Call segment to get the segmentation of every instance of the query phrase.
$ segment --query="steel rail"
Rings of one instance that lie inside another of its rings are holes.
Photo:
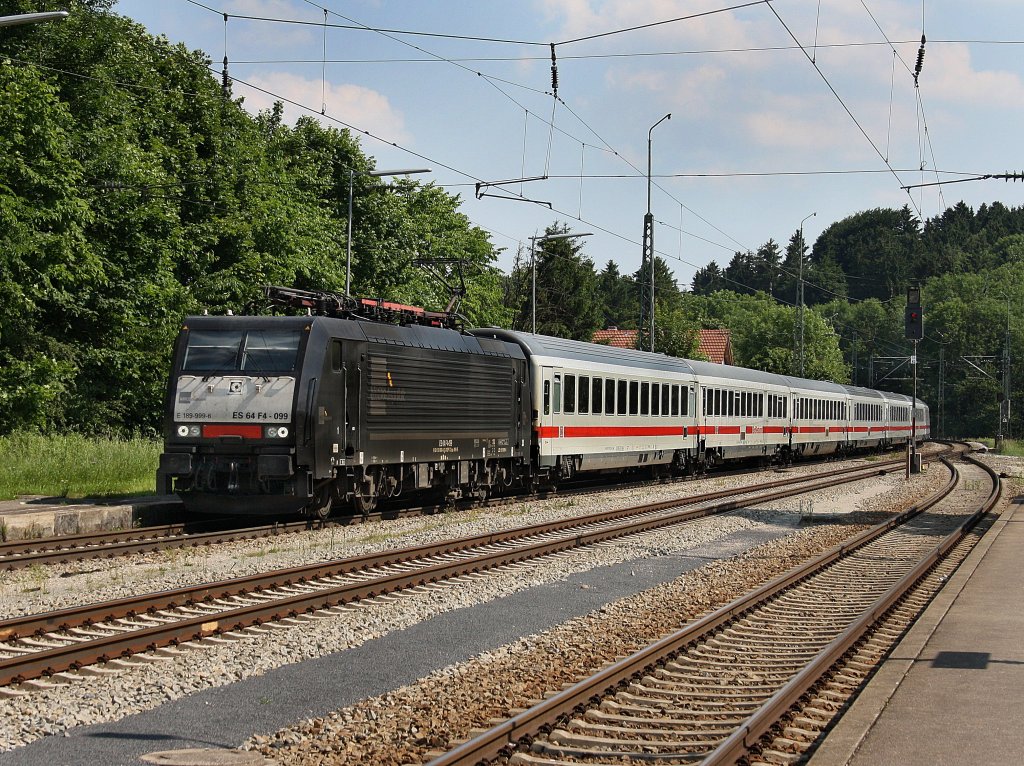
[[[5,558],[33,554],[42,551],[55,551],[63,549],[69,550],[85,546],[101,545],[129,540],[138,540],[172,536],[184,533],[186,524],[180,522],[167,524],[147,526],[130,530],[120,530],[95,533],[85,533],[0,542],[0,566],[6,566]]]
[[[310,583],[312,579],[344,575],[413,560],[466,552],[473,548],[511,542],[543,534],[568,533],[553,540],[543,540],[511,550],[490,551],[465,559],[432,565],[364,581],[325,588],[202,615],[169,624],[143,628],[14,657],[0,658],[0,686],[35,678],[97,662],[277,620],[406,589],[688,521],[750,505],[869,478],[882,472],[876,465],[856,473],[842,468],[841,475],[804,481],[797,485],[748,497],[751,488],[744,488],[744,498],[720,502],[710,507],[670,512],[651,518],[615,523],[632,509],[622,509],[566,521],[534,525],[517,530],[479,535],[452,542],[431,544],[288,569],[104,603],[0,621],[0,640],[10,640],[127,618],[144,619],[160,611],[243,595],[256,599],[267,590]],[[657,512],[679,506],[679,501],[665,501],[640,507]],[[613,525],[589,530],[577,528],[607,521]]]
[[[41,546],[38,540],[5,545],[0,551],[0,570],[14,570],[35,565],[66,563],[77,560],[109,558],[137,553],[145,553],[173,548],[202,547],[227,542],[276,536],[309,528],[308,522],[279,522],[274,524],[206,532],[188,532],[184,523],[137,530],[68,536],[69,545],[60,537],[47,539],[48,548]]]
[[[226,523],[230,518],[177,523],[127,530],[49,537],[0,543],[0,569],[9,571],[32,566],[68,563],[72,561],[113,557],[175,548],[202,547],[241,540],[262,538],[304,531],[318,526],[333,525],[346,526],[374,519],[391,519],[401,516],[432,515],[446,510],[440,504],[404,508],[387,508],[374,511],[365,519],[359,516],[343,517],[321,521],[309,520],[283,521],[249,527],[216,530],[207,532],[191,531],[186,527],[199,524],[207,526]],[[542,492],[536,495],[491,498],[484,502],[486,506],[521,501],[528,498],[543,499],[593,493],[596,489],[588,487],[583,489],[564,489],[560,492]],[[694,496],[693,503],[702,502],[725,495],[721,493],[706,493]],[[874,464],[879,467],[904,463],[902,457]],[[759,487],[784,486],[779,482],[760,483]],[[863,466],[853,466],[843,470],[861,470]],[[608,485],[598,484],[598,491],[606,490]],[[634,484],[620,485],[614,489],[628,488]],[[797,478],[780,481],[798,482],[803,479]]]
[[[904,595],[920,582],[933,567],[946,556],[999,501],[1002,489],[1002,482],[994,470],[980,461],[965,455],[967,460],[983,468],[992,479],[993,487],[986,501],[954,531],[948,535],[910,571],[877,600],[875,604],[836,638],[810,663],[774,694],[746,723],[727,738],[701,762],[705,766],[719,766],[736,763],[749,754],[769,731],[863,636],[869,629],[883,618]]]
[[[880,537],[906,521],[933,506],[947,496],[957,484],[957,472],[948,461],[943,460],[952,473],[949,482],[930,497],[838,546],[774,579],[761,587],[628,657],[613,663],[592,676],[557,693],[528,709],[462,743],[429,762],[429,766],[464,766],[486,762],[510,753],[520,741],[525,741],[554,725],[563,716],[582,711],[589,701],[600,698],[624,682],[639,677],[651,667],[675,655],[687,645],[714,631],[763,602]]]
[[[270,588],[305,583],[311,579],[349,574],[357,571],[443,555],[472,548],[515,541],[524,538],[664,511],[668,509],[707,502],[730,496],[739,496],[777,487],[810,484],[803,492],[826,487],[820,482],[829,480],[826,474],[775,481],[754,487],[748,486],[598,513],[554,522],[544,522],[499,532],[488,532],[464,538],[359,555],[333,561],[293,567],[204,584],[49,612],[0,620],[0,641],[86,625],[96,622],[135,616],[157,610],[197,603]],[[671,519],[676,523],[715,513],[730,511],[756,500],[740,499],[730,504],[722,504]],[[865,478],[888,473],[883,466],[864,466],[837,470],[835,476],[865,473]],[[756,499],[757,503],[788,496],[779,494]]]

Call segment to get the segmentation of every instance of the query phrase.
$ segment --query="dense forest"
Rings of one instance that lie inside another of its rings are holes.
[[[109,11],[113,0],[74,0],[72,16],[59,23],[4,28],[0,49],[0,434],[25,428],[93,433],[156,432],[171,347],[182,317],[205,309],[213,313],[238,312],[259,298],[264,284],[344,291],[346,267],[346,226],[350,172],[354,172],[352,292],[443,307],[449,294],[412,263],[416,258],[453,257],[464,261],[468,294],[462,310],[476,324],[506,324],[495,251],[486,234],[459,212],[459,199],[440,189],[402,179],[378,179],[365,174],[374,166],[353,137],[308,118],[286,127],[278,109],[252,117],[211,72],[205,56],[149,35],[142,27]],[[0,14],[36,11],[38,3],[3,1]]]
[[[279,108],[253,116],[214,74],[205,55],[148,34],[145,29],[113,12],[113,0],[69,0],[74,13],[61,23],[7,28],[0,38],[0,435],[18,430],[120,434],[158,432],[170,349],[182,318],[190,313],[239,311],[258,303],[263,284],[344,291],[349,181],[354,181],[352,291],[442,309],[447,290],[413,262],[439,256],[462,260],[468,294],[461,310],[469,322],[531,329],[533,321],[531,253],[518,252],[509,275],[496,268],[497,248],[459,210],[459,198],[431,185],[366,175],[375,165],[352,135],[307,118],[286,126]],[[864,210],[830,225],[810,247],[796,231],[784,248],[771,238],[755,252],[736,253],[725,267],[710,263],[680,288],[664,260],[655,261],[655,348],[664,353],[693,357],[701,327],[730,328],[737,364],[783,373],[798,372],[798,274],[804,275],[804,375],[908,392],[910,343],[902,338],[905,291],[911,283],[923,286],[926,335],[919,348],[919,390],[947,435],[993,434],[1004,372],[1018,401],[1024,354],[1024,210],[994,203],[975,210],[961,204],[922,222],[907,208]],[[600,269],[587,257],[583,240],[556,239],[537,244],[537,332],[587,340],[601,326],[637,327],[641,275],[623,274],[612,260]],[[39,10],[28,0],[0,0],[0,15]],[[554,221],[547,234],[567,231]],[[1016,412],[1009,431],[1020,431]]]

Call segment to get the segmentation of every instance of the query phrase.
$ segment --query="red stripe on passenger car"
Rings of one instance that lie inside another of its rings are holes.
[[[569,438],[586,437],[642,436],[683,436],[683,428],[679,426],[650,426],[628,427],[578,426],[566,426],[564,430],[565,437]]]
[[[633,436],[683,436],[683,426],[638,426],[634,427],[618,426],[565,426],[562,435],[566,438],[599,438]],[[559,426],[543,426],[536,429],[539,438],[559,438]],[[691,431],[696,432],[697,428]]]
[[[257,439],[262,438],[262,426],[258,425],[232,425],[203,425],[203,436],[209,438],[213,438],[229,436],[253,439]]]

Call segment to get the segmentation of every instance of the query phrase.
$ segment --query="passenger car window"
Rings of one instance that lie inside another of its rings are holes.
[[[564,386],[563,409],[564,413],[569,414],[575,413],[576,395],[576,376],[567,374],[564,378]]]

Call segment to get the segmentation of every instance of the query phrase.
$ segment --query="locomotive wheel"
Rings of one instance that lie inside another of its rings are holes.
[[[330,488],[325,488],[318,491],[306,510],[307,515],[313,519],[321,521],[325,520],[331,515],[333,497]]]
[[[371,512],[375,510],[377,503],[377,497],[374,495],[363,495],[357,493],[354,498],[354,502],[356,510],[365,517]]]

